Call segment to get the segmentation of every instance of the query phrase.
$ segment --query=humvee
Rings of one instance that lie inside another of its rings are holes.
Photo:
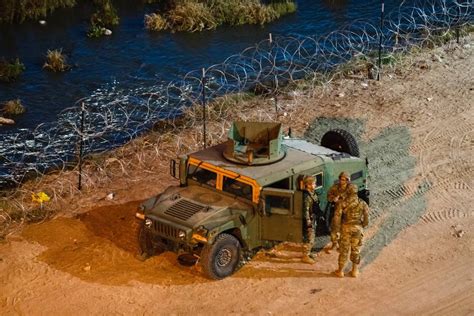
[[[349,173],[353,184],[357,185],[360,197],[368,202],[367,175],[367,160],[359,158],[359,150],[354,138],[350,133],[339,129],[328,131],[322,138],[320,146],[302,139],[283,136],[281,123],[259,122],[234,122],[229,131],[228,141],[215,146],[182,156],[170,162],[170,173],[179,180],[179,185],[169,187],[163,192],[149,199],[140,205],[136,214],[140,221],[138,240],[142,253],[147,257],[166,250],[196,258],[206,276],[212,279],[221,279],[234,273],[242,261],[243,255],[264,247],[270,247],[279,242],[303,242],[302,213],[303,195],[301,178],[305,175],[314,175],[317,183],[316,191],[320,199],[320,209],[328,211],[326,194],[332,184],[337,182],[339,173],[345,171]],[[325,211],[326,223],[330,222],[330,212]]]

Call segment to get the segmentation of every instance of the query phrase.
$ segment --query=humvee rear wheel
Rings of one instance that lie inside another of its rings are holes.
[[[152,235],[150,231],[146,228],[143,221],[140,224],[138,231],[138,240],[140,251],[140,255],[147,257],[150,257],[158,253],[158,247],[155,246],[152,241]]]
[[[360,156],[359,148],[354,136],[348,132],[342,129],[335,129],[329,131],[324,134],[321,140],[321,146],[329,148],[339,152],[349,153],[351,156],[358,157]]]
[[[200,263],[204,273],[208,278],[215,279],[222,279],[234,273],[239,264],[241,256],[241,248],[239,240],[230,234],[224,233],[217,236],[213,244],[207,244],[203,249],[201,253]]]

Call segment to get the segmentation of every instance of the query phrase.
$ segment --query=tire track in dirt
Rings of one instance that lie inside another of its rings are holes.
[[[459,288],[447,297],[443,290],[435,285],[443,284],[444,287],[456,288],[457,283],[463,283],[463,281],[471,275],[470,270],[470,263],[467,262],[453,267],[451,264],[443,264],[440,268],[431,270],[428,273],[425,271],[417,276],[405,281],[401,286],[390,287],[390,295],[385,295],[383,305],[395,305],[400,301],[413,302],[404,308],[404,313],[412,313],[417,314],[417,310],[424,310],[427,306],[436,310],[436,306],[445,306],[449,309],[456,301],[461,302],[471,301],[472,293],[466,292],[463,288]],[[380,305],[380,301],[374,299],[374,303],[366,308],[364,312],[375,312],[379,311]],[[429,291],[430,295],[419,295],[425,291]],[[446,275],[451,275],[450,279],[446,279]],[[449,302],[447,307],[445,302]]]
[[[421,217],[422,222],[426,224],[430,224],[439,222],[443,222],[455,219],[462,219],[473,216],[473,211],[469,211],[467,212],[459,209],[451,208],[447,208],[449,209],[444,209],[437,211],[429,212],[425,214]]]

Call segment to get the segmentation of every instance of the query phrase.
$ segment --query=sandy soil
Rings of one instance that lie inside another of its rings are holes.
[[[473,179],[474,75],[474,44],[459,45],[453,44],[413,58],[410,67],[392,74],[385,74],[380,82],[366,82],[356,79],[346,79],[335,83],[322,95],[284,100],[280,106],[289,113],[287,121],[307,119],[308,129],[296,131],[316,140],[327,127],[343,126],[356,135],[360,142],[362,151],[370,160],[372,200],[371,219],[363,252],[363,269],[359,278],[336,278],[332,273],[337,264],[337,253],[320,252],[314,265],[302,264],[297,257],[298,245],[279,245],[276,258],[260,252],[233,276],[221,281],[211,281],[203,278],[196,267],[187,267],[177,264],[175,254],[165,253],[143,262],[136,259],[136,224],[133,213],[140,199],[151,190],[137,185],[129,190],[129,201],[120,198],[76,216],[60,216],[47,222],[25,226],[22,231],[8,236],[7,241],[0,245],[0,315],[21,314],[35,315],[50,314],[257,314],[269,315],[306,314],[417,314],[463,315],[474,314],[474,271],[472,263],[474,243]],[[154,188],[158,191],[167,183],[162,182]],[[320,245],[326,241],[319,238]]]

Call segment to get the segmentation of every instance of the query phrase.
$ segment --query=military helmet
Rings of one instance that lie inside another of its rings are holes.
[[[338,177],[339,179],[344,178],[346,178],[347,181],[350,181],[350,177],[348,173],[344,171],[340,173]]]

